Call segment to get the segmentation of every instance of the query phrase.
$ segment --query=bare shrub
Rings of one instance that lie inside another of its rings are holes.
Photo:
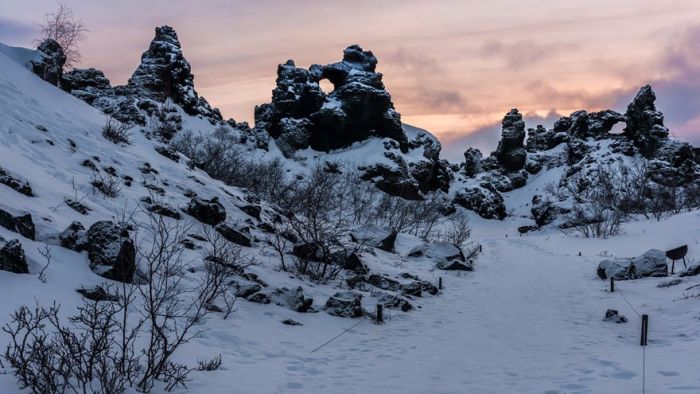
[[[585,237],[605,238],[617,235],[621,233],[624,215],[620,210],[606,207],[600,204],[590,203],[592,204],[575,204],[571,212],[567,217],[567,224],[564,231],[574,230]]]
[[[446,224],[444,230],[437,232],[434,238],[438,241],[449,242],[459,246],[462,249],[471,236],[471,229],[468,217],[464,212],[459,211],[446,218]]]
[[[131,134],[131,128],[132,128],[129,124],[120,122],[113,118],[114,117],[109,116],[102,130],[103,137],[112,142],[116,144],[130,144]]]
[[[222,362],[221,355],[220,355],[208,360],[199,360],[197,370],[200,371],[213,371],[218,370],[221,366]]]
[[[114,198],[118,196],[121,190],[121,187],[119,178],[110,174],[103,174],[98,171],[93,171],[90,183],[93,189],[93,193],[99,192],[105,196],[110,198]]]
[[[81,54],[79,48],[79,44],[86,39],[88,30],[84,23],[80,20],[75,18],[71,7],[63,2],[58,2],[58,7],[56,11],[45,14],[44,21],[39,24],[41,34],[41,38],[36,40],[38,44],[47,39],[53,39],[61,46],[66,57],[65,67],[70,68],[74,67],[81,60]]]

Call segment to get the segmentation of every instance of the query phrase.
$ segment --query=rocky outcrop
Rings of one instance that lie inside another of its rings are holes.
[[[556,132],[558,123],[555,123],[555,129],[549,130],[541,125],[537,125],[535,129],[529,128],[527,134],[527,140],[526,151],[533,153],[551,149],[566,141],[568,137],[568,128]],[[556,121],[562,123],[562,119],[571,119],[566,117]],[[559,128],[562,128],[561,123]]]
[[[468,177],[473,177],[482,171],[482,165],[483,155],[481,151],[475,148],[469,147],[464,153],[465,160],[463,168],[463,173]]]
[[[527,156],[527,153],[523,144],[525,136],[525,124],[520,113],[516,109],[512,109],[504,118],[502,122],[502,134],[496,150],[494,154],[499,164],[509,171],[516,171],[524,168]]]
[[[0,167],[0,184],[7,186],[19,193],[24,195],[30,197],[34,196],[33,191],[29,183],[29,181],[17,175],[13,174],[6,170]]]
[[[651,249],[640,256],[632,258],[626,258],[608,259],[600,262],[597,271],[598,276],[602,279],[613,277],[618,280],[638,279],[644,277],[661,277],[668,276],[668,267],[666,263],[666,257],[663,251],[656,249]]]
[[[561,133],[565,133],[576,138],[585,139],[590,137],[598,139],[608,137],[610,132],[617,123],[626,121],[626,117],[616,111],[610,110],[605,110],[597,112],[589,113],[583,110],[573,112],[570,116],[558,119],[555,123],[552,131],[555,135]]]
[[[216,120],[223,121],[220,112],[216,109],[211,107],[205,99],[199,96],[194,88],[194,79],[189,62],[184,58],[178,37],[174,29],[168,25],[155,28],[155,36],[151,42],[149,48],[141,55],[141,63],[131,76],[126,87],[122,92],[130,92],[144,96],[158,102],[162,102],[169,98],[182,107],[185,112],[191,115],[199,115]]]
[[[34,73],[47,82],[53,85],[58,86],[61,80],[63,73],[63,68],[66,62],[67,58],[60,44],[52,39],[46,39],[38,46],[35,58],[30,61],[28,66]]]
[[[112,105],[112,100],[115,96],[115,92],[109,81],[105,76],[103,72],[94,68],[86,69],[75,69],[63,75],[61,82],[61,88],[67,92],[91,105],[104,110],[108,110]]]
[[[551,200],[544,198],[540,195],[533,195],[531,213],[538,227],[540,227],[551,223],[558,217],[569,212],[568,210],[556,206]]]
[[[24,251],[21,244],[18,240],[11,240],[4,245],[0,250],[0,270],[23,274],[28,274],[29,272],[27,262]]]
[[[77,250],[80,248],[79,244],[85,233],[85,229],[82,223],[78,221],[73,221],[64,231],[59,234],[59,240],[61,246],[72,250]]]
[[[230,226],[224,223],[219,223],[221,224],[216,225],[215,230],[224,237],[227,241],[243,246],[248,247],[252,246],[252,242],[249,236],[248,236],[242,232],[237,230]]]
[[[266,130],[273,137],[284,154],[289,157],[297,150],[309,147],[315,150],[326,151],[345,147],[373,136],[390,138],[398,141],[403,151],[407,149],[408,140],[401,126],[400,115],[394,109],[391,97],[384,87],[381,74],[375,71],[377,59],[370,51],[365,51],[356,44],[345,49],[343,61],[325,66],[313,65],[308,69],[298,68],[292,60],[278,66],[276,86],[272,93],[272,102],[258,106],[255,111],[256,127]],[[334,86],[334,90],[327,95],[318,85],[321,79],[328,79]]]

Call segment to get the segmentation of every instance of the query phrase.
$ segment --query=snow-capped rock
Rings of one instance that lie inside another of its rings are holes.
[[[632,258],[626,258],[608,259],[600,262],[598,266],[597,275],[602,279],[613,277],[618,280],[636,279],[644,277],[659,277],[668,275],[668,267],[666,263],[666,257],[663,251],[656,249],[651,249],[640,256]]]
[[[67,59],[65,54],[59,43],[52,39],[46,39],[38,46],[35,58],[29,62],[29,68],[42,79],[53,85],[58,86],[61,80],[63,73],[63,68]]]
[[[28,274],[29,272],[27,262],[24,251],[21,244],[18,240],[9,240],[0,250],[0,270],[21,274]]]

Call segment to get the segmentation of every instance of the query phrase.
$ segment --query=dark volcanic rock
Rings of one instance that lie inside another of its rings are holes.
[[[217,197],[214,197],[210,200],[203,199],[195,196],[191,200],[186,209],[186,212],[202,223],[208,224],[213,226],[223,222],[226,218],[226,212],[224,207],[219,201]]]
[[[33,192],[31,187],[28,181],[19,176],[14,175],[0,167],[0,183],[7,186],[20,193],[29,197],[34,197]]]
[[[617,310],[609,309],[608,309],[605,314],[604,321],[618,323],[618,324],[627,322],[627,318],[623,315],[619,314]]]
[[[550,200],[546,199],[539,195],[533,195],[531,212],[535,221],[538,226],[543,226],[551,223],[559,216],[568,212],[568,210],[555,206]]]
[[[114,89],[102,71],[94,68],[87,69],[75,69],[63,75],[61,82],[61,88],[67,92],[93,106],[104,109],[112,105],[107,98],[114,98]]]
[[[59,234],[59,239],[61,246],[73,250],[79,250],[83,248],[83,247],[79,245],[79,242],[83,237],[85,233],[85,229],[82,223],[78,221],[73,221],[64,231]]]
[[[110,221],[98,221],[89,228],[85,235],[85,241],[82,246],[87,250],[91,269],[98,274],[106,278],[118,281],[130,283],[136,270],[135,253],[135,247],[133,242],[128,236],[127,231],[117,226]]]
[[[296,150],[310,147],[316,150],[325,151],[346,147],[355,142],[364,140],[372,136],[385,137],[397,140],[405,151],[408,141],[401,126],[400,115],[395,111],[389,94],[381,81],[382,75],[375,72],[377,60],[371,52],[362,50],[358,45],[345,48],[343,61],[325,66],[314,65],[308,70],[296,67],[292,60],[278,66],[276,88],[272,91],[272,102],[255,108],[256,127],[267,130],[286,156],[292,156]],[[322,79],[328,79],[334,86],[334,91],[327,95],[321,89],[318,83]]]
[[[227,240],[234,243],[239,245],[248,247],[252,246],[252,243],[250,237],[224,223],[219,223],[221,224],[216,225],[215,230],[220,234]]]
[[[561,131],[549,130],[538,124],[535,129],[528,129],[527,148],[527,152],[535,152],[548,150],[553,148],[566,141],[568,137],[567,131]]]
[[[507,216],[506,209],[503,198],[490,184],[485,184],[479,187],[466,188],[456,193],[453,202],[465,208],[473,211],[477,213],[482,217],[488,219],[497,219],[502,220]]]
[[[142,53],[141,62],[128,81],[127,89],[138,92],[160,103],[168,98],[182,107],[184,111],[191,115],[201,115],[222,122],[222,118],[218,110],[211,107],[204,98],[198,96],[194,88],[194,79],[189,62],[184,58],[179,40],[174,29],[168,25],[155,28],[155,36],[146,52]]]
[[[522,169],[525,165],[527,154],[523,144],[525,136],[525,124],[520,113],[516,109],[512,109],[504,118],[502,122],[502,135],[497,148],[494,154],[500,164],[507,170],[514,171]]]
[[[118,302],[120,296],[108,293],[104,288],[100,286],[95,287],[90,289],[83,288],[76,290],[79,293],[84,297],[89,300],[100,302],[101,301]]]
[[[361,304],[362,294],[349,291],[344,292],[338,292],[336,293],[328,299],[325,305],[325,309],[329,314],[334,316],[356,318],[364,316],[364,311]]]
[[[452,243],[446,242],[436,242],[434,243],[427,243],[418,246],[409,252],[408,257],[425,257],[435,262],[438,269],[448,270],[473,271],[473,262],[467,261],[460,247]]]
[[[633,100],[628,106],[626,114],[627,122],[625,133],[639,147],[641,152],[647,157],[653,154],[659,145],[659,141],[667,138],[669,131],[664,125],[664,117],[662,113],[656,109],[655,104],[656,97],[650,85],[646,85],[640,89]]]
[[[58,86],[63,73],[63,68],[67,59],[61,46],[55,41],[51,39],[46,39],[38,46],[36,58],[31,60],[29,64],[30,69],[42,79],[53,85]]]
[[[465,161],[463,169],[464,174],[469,177],[473,177],[482,171],[481,163],[483,159],[483,155],[479,149],[469,147],[464,153]]]
[[[2,270],[22,274],[28,274],[29,272],[27,263],[24,251],[23,251],[21,243],[17,240],[11,240],[4,245],[0,250],[0,270]]]
[[[0,226],[4,227],[21,235],[32,240],[35,240],[35,227],[30,213],[16,215],[3,209],[0,209]]]

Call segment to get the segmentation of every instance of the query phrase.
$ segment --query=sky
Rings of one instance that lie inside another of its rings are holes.
[[[487,153],[494,149],[499,136],[501,118],[513,107],[525,114],[527,127],[543,124],[550,127],[555,119],[579,109],[596,110],[610,108],[622,111],[640,87],[650,83],[657,93],[657,103],[674,135],[700,145],[700,0],[485,0],[321,0],[193,1],[178,0],[70,0],[66,2],[91,31],[81,46],[82,58],[78,66],[101,68],[113,84],[125,84],[152,38],[155,26],[167,24],[176,28],[186,58],[191,63],[197,91],[228,117],[252,123],[254,105],[269,102],[278,64],[293,58],[299,67],[340,61],[344,47],[355,43],[374,53],[379,60],[378,68],[404,122],[427,129],[442,141],[444,156],[458,159],[467,146],[474,146]],[[17,46],[33,47],[43,15],[57,7],[54,0],[0,0],[0,43]]]

